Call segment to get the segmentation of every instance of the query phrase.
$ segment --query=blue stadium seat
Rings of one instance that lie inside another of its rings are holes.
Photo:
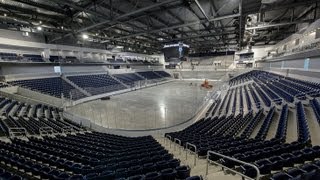
[[[75,100],[86,97],[83,93],[76,89],[72,86],[63,80],[59,77],[54,77],[50,78],[35,79],[27,80],[20,80],[8,82],[12,85],[16,85],[19,86],[43,93],[48,95],[53,96],[60,98],[62,97],[62,95],[66,98],[71,98]]]
[[[191,170],[189,166],[178,166],[177,168],[176,166],[177,176],[175,176],[179,179],[185,179],[191,176],[190,175]]]
[[[106,93],[121,90],[127,88],[114,79],[109,75],[105,74],[93,74],[95,75],[91,75],[71,76],[67,76],[67,78],[78,86],[84,89],[91,94],[94,95]]]

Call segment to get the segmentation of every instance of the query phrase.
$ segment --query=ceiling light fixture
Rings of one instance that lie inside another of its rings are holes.
[[[42,29],[41,25],[40,27],[39,25],[37,28],[38,31],[41,31]]]
[[[84,39],[88,39],[90,37],[86,34],[82,34],[82,38]]]

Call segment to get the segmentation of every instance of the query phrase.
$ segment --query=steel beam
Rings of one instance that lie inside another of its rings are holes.
[[[154,33],[162,31],[166,31],[167,30],[179,28],[189,26],[200,24],[201,24],[207,21],[208,20],[199,20],[201,21],[197,21],[187,22],[183,24],[175,25],[158,29],[151,30],[129,35],[116,38],[113,39],[124,39],[133,37],[138,36],[140,36],[146,34]],[[225,19],[232,18],[240,16],[240,14],[232,14],[230,15],[222,16],[214,18],[209,18],[210,23],[211,22],[213,21],[217,21]]]
[[[174,3],[174,2],[178,2],[181,0],[167,0],[160,3],[158,3],[142,8],[141,8],[137,10],[124,14],[117,17],[112,20],[105,20],[91,25],[80,29],[74,32],[75,33],[79,33],[83,32],[96,28],[96,27],[111,23],[115,23],[119,21],[117,20],[123,19],[123,18],[132,16],[140,13],[157,7],[167,4]],[[58,40],[64,37],[67,37],[72,35],[72,32],[61,37],[56,38],[50,42]],[[64,0],[53,0],[56,1],[61,1],[63,4]],[[82,9],[84,9],[83,7]]]
[[[97,2],[93,1],[89,2],[85,7],[83,7],[85,10],[86,11],[90,9],[95,5],[99,5],[103,3],[105,0],[98,0]],[[83,11],[80,11],[76,12],[73,16],[73,18],[77,18],[81,13]]]
[[[240,13],[239,22],[239,48],[241,51],[242,37],[242,0],[239,0],[239,15]]]
[[[97,16],[101,16],[102,17],[106,15],[101,14],[91,10],[81,7],[73,3],[69,2],[65,0],[47,0],[45,1],[52,2],[52,1],[55,2],[69,6],[79,11],[87,12],[93,15]]]
[[[92,25],[78,30],[75,32],[78,33],[90,30],[96,27],[104,25],[110,23],[114,23],[118,21],[120,19],[127,17],[132,16],[137,14],[163,5],[172,3],[177,2],[180,0],[166,0],[166,1],[159,3],[154,4],[143,8],[141,8],[137,10],[124,14],[117,17],[113,20],[106,20]],[[58,1],[63,1],[61,0],[60,0]]]
[[[199,0],[195,0],[195,2],[197,6],[201,12],[205,17],[209,22],[209,18],[205,12],[201,5],[198,1]]]
[[[41,3],[29,0],[13,0],[17,2],[18,2],[32,6],[39,8],[44,9],[48,11],[54,12],[56,13],[65,14],[65,11],[62,9],[56,8],[45,4],[41,4]]]
[[[8,4],[3,3],[2,4],[0,0],[0,7],[2,7],[4,9],[10,9],[12,13],[13,12],[17,11],[22,12],[28,14],[29,16],[36,15],[40,17],[41,17],[53,20],[61,20],[65,18],[64,16],[51,15],[42,13],[36,11],[31,9],[23,8],[20,6],[16,6]]]
[[[219,33],[210,33],[197,35],[193,36],[189,36],[180,38],[175,38],[169,41],[163,41],[163,43],[167,43],[173,41],[177,41],[189,39],[192,39],[204,37],[216,36],[229,35],[234,34],[236,33],[232,30],[230,31]]]
[[[305,21],[297,21],[282,23],[271,24],[258,26],[250,27],[246,27],[246,31],[247,30],[263,29],[273,27],[285,26],[288,25],[303,23],[312,21],[311,20],[307,20]]]

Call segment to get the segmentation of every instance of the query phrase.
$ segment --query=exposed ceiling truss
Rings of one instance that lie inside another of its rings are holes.
[[[1,28],[5,28],[23,31],[28,28],[35,29],[40,25],[43,29],[41,33],[46,36],[48,43],[81,44],[87,46],[94,44],[99,47],[108,48],[119,46],[123,47],[124,51],[129,51],[145,53],[156,53],[160,52],[164,44],[182,42],[190,45],[192,52],[238,49],[250,45],[267,45],[274,44],[299,30],[299,25],[311,23],[319,17],[319,6],[320,0],[288,0],[270,1],[269,5],[258,0],[141,0],[1,0],[0,5],[0,16]],[[90,37],[85,41],[81,38],[84,33]]]

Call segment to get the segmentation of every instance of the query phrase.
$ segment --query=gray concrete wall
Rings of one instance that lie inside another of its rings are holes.
[[[26,65],[24,66],[6,65],[2,65],[1,71],[1,75],[5,75],[20,74],[32,74],[36,75],[39,74],[43,74],[54,73],[54,70],[52,65],[34,66],[30,66]]]
[[[258,63],[258,67],[269,68],[291,69],[298,69],[308,71],[316,71],[320,69],[320,56],[310,57],[305,56],[303,57],[294,59],[290,59],[275,61],[269,61],[261,63]],[[305,67],[305,60],[307,59],[309,60],[309,64],[308,67]]]
[[[0,37],[12,39],[16,40],[29,41],[37,42],[41,43],[45,43],[45,41],[44,36],[40,33],[29,33],[29,36],[23,36],[21,31],[14,31],[10,30],[0,29]]]
[[[298,79],[311,81],[319,83],[320,81],[320,75],[319,71],[305,71],[296,69],[279,69],[273,68],[275,69],[265,69],[268,71],[279,74],[285,76],[296,78]]]

